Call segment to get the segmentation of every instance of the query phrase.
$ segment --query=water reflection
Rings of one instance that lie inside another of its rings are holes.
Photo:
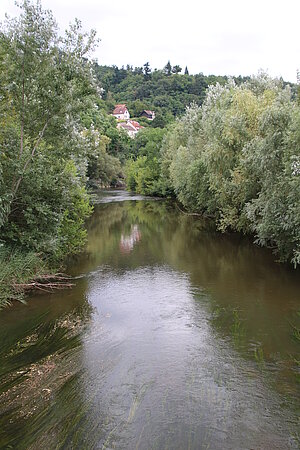
[[[297,448],[299,444],[299,339],[299,272],[275,264],[269,252],[255,247],[247,238],[216,234],[211,224],[179,213],[167,201],[130,201],[108,203],[101,200],[89,224],[89,240],[86,253],[76,260],[69,271],[80,278],[72,291],[33,297],[27,307],[19,305],[0,316],[0,339],[4,344],[0,350],[0,448],[10,448],[57,448],[173,449],[274,449]],[[127,194],[122,193],[121,200],[128,200]],[[119,198],[114,190],[114,200]]]
[[[120,245],[120,249],[122,253],[129,253],[132,251],[135,244],[140,241],[141,237],[141,233],[137,224],[131,226],[131,233],[128,235],[121,234]]]

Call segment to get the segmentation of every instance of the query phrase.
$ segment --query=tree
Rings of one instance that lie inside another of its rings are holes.
[[[188,209],[213,216],[220,231],[233,230],[255,235],[255,242],[261,245],[273,248],[280,260],[290,260],[295,266],[300,264],[300,132],[300,107],[292,99],[291,90],[278,80],[273,80],[263,73],[238,86],[231,80],[223,86],[218,84],[209,88],[205,101],[201,108],[195,105],[187,109],[182,119],[171,126],[162,143],[161,156],[161,184],[162,192],[173,190],[180,202]]]
[[[18,159],[24,163],[20,165],[21,173],[14,180],[11,187],[13,201],[28,167],[36,155],[40,144],[45,134],[53,140],[61,139],[65,133],[64,126],[69,126],[79,108],[83,106],[84,99],[91,93],[92,80],[87,66],[83,62],[83,57],[87,56],[94,43],[96,32],[92,31],[89,35],[81,33],[81,25],[78,20],[68,30],[65,37],[60,39],[56,34],[56,24],[50,12],[42,10],[40,0],[34,5],[25,0],[22,6],[23,13],[19,19],[7,20],[6,27],[1,32],[1,44],[6,51],[6,55],[2,62],[4,67],[2,80],[9,90],[11,98],[11,104],[18,118],[19,138],[19,152]],[[31,140],[26,140],[26,135],[30,136]]]
[[[189,75],[189,72],[187,67],[186,65],[184,73],[185,75]]]
[[[142,75],[143,73],[143,67],[135,67],[134,72],[135,75]]]
[[[175,65],[174,67],[173,65],[172,72],[172,73],[177,74],[181,72],[182,70],[182,69],[179,65]]]
[[[150,77],[151,70],[149,62],[146,62],[143,67],[144,67],[144,75],[145,79],[149,79]]]
[[[78,210],[78,232],[82,225],[85,215],[89,213],[88,198],[84,190],[86,154],[84,140],[80,133],[80,112],[91,106],[91,97],[96,91],[90,65],[87,58],[96,43],[95,32],[82,33],[80,23],[77,19],[62,38],[57,35],[57,26],[51,12],[42,10],[40,0],[35,3],[25,0],[21,6],[21,16],[17,19],[7,19],[0,32],[0,79],[1,89],[8,93],[0,99],[5,126],[1,130],[2,153],[0,174],[3,173],[0,188],[1,198],[5,200],[0,204],[1,230],[2,239],[25,246],[43,249],[52,248],[47,244],[53,239],[53,251],[59,247],[63,240],[60,230],[67,210],[70,217],[80,203],[86,205]],[[79,189],[71,189],[74,184]]]
[[[165,131],[158,128],[149,128],[139,132],[133,144],[134,145],[133,154],[135,155],[135,159],[128,160],[125,167],[126,181],[128,188],[142,194],[154,195],[158,195],[161,193],[160,184],[160,148]]]
[[[107,153],[107,150],[110,140],[107,136],[101,135],[99,131],[92,126],[89,130],[84,131],[86,145],[88,153],[88,161],[87,174],[89,179],[97,182],[100,186],[107,187],[116,183],[122,171],[119,159]]]
[[[170,63],[170,61],[168,61],[168,62],[164,68],[163,70],[166,75],[169,76],[171,75],[172,71],[172,67]]]

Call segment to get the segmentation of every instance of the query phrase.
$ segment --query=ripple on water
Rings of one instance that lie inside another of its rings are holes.
[[[299,304],[300,281],[294,274],[274,264],[268,254],[244,241],[206,231],[199,220],[181,215],[163,202],[124,200],[140,200],[139,196],[116,190],[103,193],[94,213],[89,225],[89,240],[86,253],[74,261],[71,271],[77,277],[75,289],[51,295],[33,296],[26,307],[18,305],[0,315],[0,396],[0,448],[37,449],[45,448],[168,449],[280,449],[297,448],[299,389],[294,373],[296,362],[296,344],[291,327]]]

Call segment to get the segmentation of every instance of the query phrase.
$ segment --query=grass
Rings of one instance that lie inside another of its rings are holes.
[[[0,246],[0,310],[6,306],[10,305],[13,300],[24,301],[24,290],[16,285],[21,284],[25,284],[31,281],[35,277],[46,272],[46,266],[40,255],[33,252],[27,252],[27,253],[17,250],[13,250],[3,246]]]

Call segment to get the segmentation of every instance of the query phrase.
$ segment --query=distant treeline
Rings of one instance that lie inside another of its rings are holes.
[[[175,117],[184,114],[186,106],[194,103],[201,106],[205,98],[208,86],[218,83],[222,85],[228,82],[229,76],[205,75],[201,73],[194,75],[190,75],[187,66],[184,71],[179,65],[172,66],[169,61],[162,70],[152,69],[147,61],[143,67],[132,67],[130,64],[125,67],[109,66],[95,64],[94,67],[97,78],[102,88],[104,89],[102,97],[108,107],[108,112],[111,112],[116,103],[125,103],[129,109],[132,116],[138,117],[144,109],[155,110],[156,114],[156,119],[152,126],[164,127],[168,123]],[[249,81],[250,77],[237,76],[232,78],[237,85]]]

